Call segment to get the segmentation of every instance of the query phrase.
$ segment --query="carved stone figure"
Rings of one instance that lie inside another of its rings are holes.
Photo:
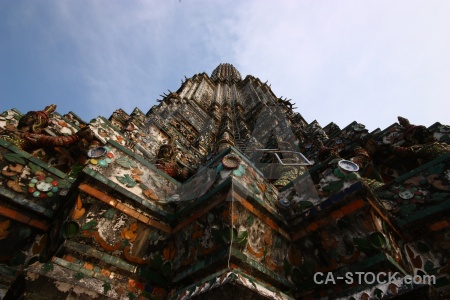
[[[183,180],[188,178],[188,171],[184,168],[179,166],[176,160],[176,154],[174,150],[174,146],[170,144],[164,144],[160,146],[158,151],[157,158],[155,162],[155,166],[171,177],[176,179]]]
[[[399,122],[405,129],[403,134],[403,138],[406,142],[408,146],[392,146],[392,151],[398,156],[406,158],[413,158],[418,160],[422,163],[430,161],[446,153],[450,152],[450,146],[445,143],[439,143],[435,141],[433,134],[424,126],[420,125],[418,126],[410,124],[409,120],[402,117],[398,117]]]
[[[30,111],[19,120],[16,130],[3,129],[0,134],[0,138],[4,139],[25,151],[32,151],[39,148],[52,148],[71,145],[77,142],[82,138],[92,138],[92,135],[88,127],[83,128],[75,134],[64,136],[51,136],[45,133],[44,130],[49,124],[49,115],[56,110],[56,105],[53,104],[48,106],[43,111]]]

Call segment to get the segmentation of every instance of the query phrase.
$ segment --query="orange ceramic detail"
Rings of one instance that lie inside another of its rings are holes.
[[[121,233],[121,237],[130,241],[130,242],[134,242],[137,236],[138,235],[134,232],[137,230],[137,222],[133,223],[129,226],[129,230],[128,228],[124,228]]]
[[[75,207],[73,215],[73,219],[76,220],[80,219],[83,216],[85,212],[85,208],[82,207],[82,202],[81,197],[82,196],[78,195],[76,207]]]
[[[102,248],[108,251],[112,251],[119,250],[122,246],[121,242],[117,242],[115,245],[111,245],[106,242],[100,235],[97,231],[94,232],[90,234],[86,231],[83,231],[83,234],[89,236],[93,236],[98,243],[99,243]]]
[[[314,223],[312,223],[307,226],[307,230],[308,232],[312,232],[318,229],[318,225],[315,221]]]
[[[196,223],[195,222],[193,231],[192,235],[192,239],[194,240],[202,237],[203,235],[203,231],[201,227]]]
[[[296,245],[291,244],[288,251],[288,259],[291,264],[295,266],[299,266],[301,264],[302,260],[302,256],[300,252],[295,246]]]
[[[64,255],[63,259],[69,262],[74,263],[75,263],[76,259],[76,258],[72,256],[67,254],[68,255]]]
[[[130,250],[131,249],[130,246],[126,246],[123,251],[124,255],[125,258],[129,261],[139,264],[143,265],[144,264],[149,264],[150,262],[150,260],[145,260],[141,258],[131,255]]]
[[[358,199],[349,204],[342,207],[339,209],[345,214],[343,215],[347,215],[365,206],[365,202],[363,200],[359,199]]]
[[[146,224],[148,221],[149,223],[150,218],[144,215],[140,214],[139,213],[138,220]]]
[[[170,261],[174,259],[176,254],[176,249],[174,247],[173,241],[169,241],[167,246],[168,247],[163,250],[163,256],[166,261]]]
[[[429,228],[433,231],[437,231],[441,230],[450,226],[450,222],[446,221],[448,220],[444,220],[442,221],[436,222],[429,225]]]
[[[277,271],[281,271],[283,269],[283,265],[282,264],[280,265],[275,264],[271,259],[269,254],[265,257],[265,261],[268,267],[272,270]]]
[[[247,249],[250,253],[256,257],[260,258],[263,257],[264,252],[262,247],[260,247],[258,251],[253,250],[251,246],[249,245],[251,244],[247,244]]]
[[[338,210],[331,212],[331,214],[330,214],[333,219],[338,220],[343,217],[344,217],[344,213],[343,215],[342,211]]]
[[[9,231],[7,231],[10,225],[10,220],[5,220],[7,221],[0,222],[0,240],[1,240],[5,239],[9,234]]]
[[[208,248],[204,248],[203,246],[199,245],[198,250],[199,253],[203,255],[207,255],[214,252],[217,248],[217,246],[215,243],[213,246]]]

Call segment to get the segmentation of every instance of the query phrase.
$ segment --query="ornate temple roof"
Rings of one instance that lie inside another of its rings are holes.
[[[214,81],[229,81],[234,82],[242,80],[241,74],[239,72],[232,64],[226,63],[222,63],[224,64],[221,64],[213,71],[211,75],[211,79]]]
[[[97,299],[168,299],[172,300],[205,299],[450,299],[450,126],[438,122],[427,128],[401,117],[388,128],[371,132],[355,121],[343,128],[332,122],[323,128],[316,120],[308,124],[299,113],[294,112],[290,101],[278,98],[267,84],[248,74],[244,80],[232,64],[219,64],[210,77],[203,72],[183,81],[179,90],[166,95],[146,114],[136,107],[130,115],[122,109],[115,110],[109,118],[98,117],[87,123],[71,112],[65,115],[57,113],[54,105],[24,114],[14,108],[0,114],[0,299]]]

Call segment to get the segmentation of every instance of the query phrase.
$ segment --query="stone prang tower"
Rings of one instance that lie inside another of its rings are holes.
[[[56,104],[23,114],[14,108],[0,114],[0,299],[334,299],[445,299],[450,296],[450,126],[437,123],[427,128],[401,117],[387,129],[370,131],[356,121],[343,128],[331,123],[323,127],[316,121],[306,122],[290,100],[277,97],[268,84],[249,74],[244,79],[232,64],[220,64],[211,74],[201,73],[185,79],[178,91],[165,94],[146,114],[136,107],[130,114],[118,108],[109,118],[99,116],[87,123],[72,112],[62,115],[56,112]]]

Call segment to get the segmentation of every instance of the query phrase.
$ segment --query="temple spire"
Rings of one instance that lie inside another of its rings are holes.
[[[212,73],[211,78],[214,81],[219,81],[234,82],[241,81],[242,79],[241,75],[237,69],[231,64],[227,63],[223,63],[218,66]]]

